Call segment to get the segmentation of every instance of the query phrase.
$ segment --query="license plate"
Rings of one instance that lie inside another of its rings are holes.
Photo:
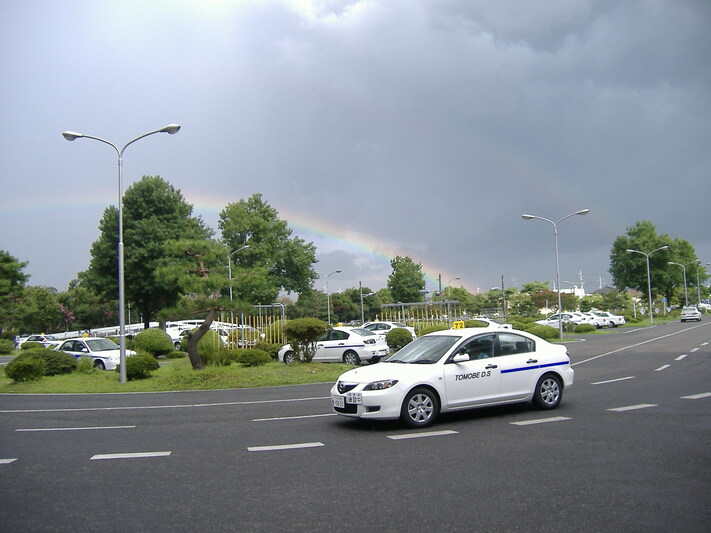
[[[333,397],[332,398],[332,403],[333,407],[340,408],[344,408],[345,406],[345,397],[343,396],[335,396]]]
[[[348,392],[346,396],[346,403],[351,404],[362,404],[362,393],[358,392]]]

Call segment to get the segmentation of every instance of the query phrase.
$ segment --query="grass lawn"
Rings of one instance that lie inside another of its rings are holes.
[[[56,376],[46,376],[36,381],[20,383],[16,383],[5,376],[4,369],[0,369],[0,393],[105,393],[195,390],[242,388],[262,387],[314,383],[333,383],[344,371],[354,368],[349,365],[334,363],[296,363],[289,365],[277,362],[272,362],[264,366],[243,368],[238,365],[219,367],[210,366],[200,371],[193,370],[187,358],[161,361],[162,366],[147,379],[131,381],[121,385],[118,373],[113,371],[95,371]]]

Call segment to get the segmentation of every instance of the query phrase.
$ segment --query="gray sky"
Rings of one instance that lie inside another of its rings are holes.
[[[711,3],[706,1],[466,0],[278,0],[228,1],[168,0],[0,1],[1,112],[0,147],[0,248],[26,262],[31,285],[47,285],[62,290],[86,267],[104,209],[118,201],[116,154],[110,147],[89,139],[66,142],[60,132],[71,130],[107,139],[120,146],[139,135],[174,122],[183,126],[178,135],[155,135],[132,144],[124,154],[124,187],[147,175],[160,175],[177,188],[213,229],[224,206],[258,193],[288,221],[295,234],[318,246],[318,272],[344,271],[329,278],[329,291],[364,285],[376,290],[385,287],[394,255],[406,255],[423,264],[428,290],[436,289],[436,278],[473,291],[499,285],[503,274],[507,287],[535,280],[553,282],[555,271],[553,226],[540,220],[522,221],[520,214],[528,213],[555,220],[585,207],[591,214],[569,218],[559,225],[561,281],[577,282],[581,270],[589,290],[612,281],[608,271],[611,243],[639,220],[650,219],[661,233],[690,241],[703,262],[711,261],[711,233],[708,228],[711,156]]]

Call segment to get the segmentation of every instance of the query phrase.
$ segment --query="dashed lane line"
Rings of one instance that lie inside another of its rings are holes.
[[[281,445],[261,446],[256,446],[248,447],[247,450],[251,452],[276,451],[299,449],[319,447],[326,446],[320,442],[306,442],[308,443],[288,444]]]
[[[607,409],[608,411],[619,412],[642,409],[646,408],[657,407],[657,404],[639,404],[635,405]]]
[[[7,458],[5,459],[0,459],[0,464],[8,464],[13,462],[17,460],[17,458]]]
[[[670,367],[672,365],[666,364],[654,370],[656,372],[662,371]]]
[[[683,354],[674,359],[676,360],[674,361],[680,361],[687,357],[689,355],[687,354]]]
[[[15,432],[37,432],[60,431],[70,431],[93,430],[100,430],[123,429],[133,429],[137,427],[134,425],[127,425],[125,426],[108,426],[86,427],[69,427],[47,428],[25,428],[15,429]]]
[[[683,396],[680,398],[685,399],[694,399],[692,400],[700,399],[708,397],[711,397],[711,392],[704,392],[706,393],[694,394],[696,395]]]
[[[635,379],[635,376],[628,376],[626,377],[625,377],[613,379],[591,383],[591,385],[596,385],[612,383],[622,381],[633,379]]]
[[[325,413],[327,414],[304,415],[297,416],[279,417],[264,418],[252,419],[252,422],[277,421],[290,420],[304,419],[325,417],[336,416],[338,415],[335,413]]]
[[[522,426],[539,424],[551,422],[558,422],[572,419],[569,417],[557,416],[559,417],[552,417],[541,419],[537,419],[515,422],[511,422],[511,425],[515,425]]]
[[[429,437],[449,435],[458,434],[458,431],[448,430],[443,430],[439,431],[424,432],[412,433],[406,433],[404,434],[390,435],[386,437],[392,440],[400,440]]]
[[[163,457],[169,456],[172,453],[169,451],[163,451],[159,452],[148,452],[126,453],[103,454],[99,454],[92,456],[90,460],[101,460],[124,459],[146,458]]]

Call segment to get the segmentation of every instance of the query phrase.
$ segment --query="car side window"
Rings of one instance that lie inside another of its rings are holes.
[[[348,338],[349,334],[346,332],[338,330],[332,330],[330,336],[330,340],[344,340]]]
[[[488,334],[486,335],[481,335],[467,341],[458,351],[458,353],[467,353],[470,360],[484,359],[489,358],[494,356],[494,334]]]
[[[522,353],[527,353],[535,351],[535,342],[532,340],[522,336],[510,333],[498,333],[499,343],[500,355],[504,356],[506,355]]]

